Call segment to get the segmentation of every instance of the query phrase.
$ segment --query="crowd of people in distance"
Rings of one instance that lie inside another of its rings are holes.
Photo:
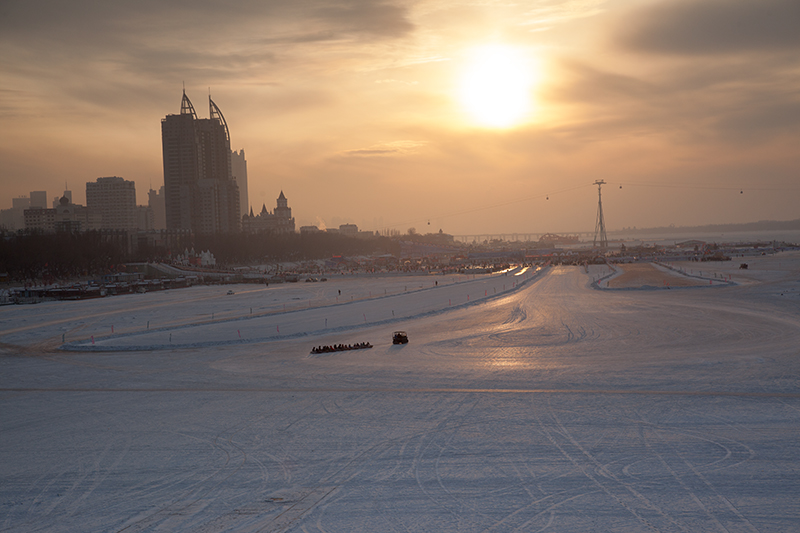
[[[320,346],[312,348],[311,353],[314,354],[342,351],[364,349],[372,348],[374,346],[367,342],[361,342],[363,343],[349,344],[346,345],[342,344]]]

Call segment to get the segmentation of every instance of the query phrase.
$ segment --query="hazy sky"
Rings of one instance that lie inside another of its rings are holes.
[[[179,110],[183,84],[200,117],[208,117],[208,90],[228,120],[232,148],[246,150],[251,206],[272,208],[283,189],[299,225],[353,222],[364,228],[460,233],[594,230],[598,189],[590,184],[602,178],[607,228],[800,219],[800,2],[796,0],[536,0],[523,2],[436,0],[298,0],[224,1],[4,0],[0,5],[0,208],[9,208],[13,197],[44,189],[51,198],[63,192],[65,180],[79,203],[85,202],[85,182],[113,174],[136,182],[139,203],[146,203],[146,191],[163,185],[160,119]]]

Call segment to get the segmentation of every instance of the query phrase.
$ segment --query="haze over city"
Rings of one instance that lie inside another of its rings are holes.
[[[421,228],[454,234],[521,231],[591,231],[597,202],[594,179],[610,183],[603,196],[608,228],[785,220],[798,218],[800,153],[800,73],[795,57],[800,43],[800,4],[791,0],[686,2],[599,0],[524,3],[427,1],[248,2],[226,3],[203,1],[178,6],[146,1],[130,5],[12,0],[0,7],[0,122],[0,209],[10,207],[11,199],[37,189],[57,196],[67,185],[82,204],[85,183],[106,175],[136,181],[138,202],[145,205],[147,190],[163,185],[161,118],[179,112],[182,90],[197,104],[209,93],[224,112],[231,132],[231,148],[247,152],[250,205],[272,208],[280,190],[289,198],[300,225],[352,222],[367,230]]]
[[[800,522],[800,72],[800,0],[388,0],[104,1],[2,0],[0,12],[0,532],[93,533],[658,532],[797,533]]]

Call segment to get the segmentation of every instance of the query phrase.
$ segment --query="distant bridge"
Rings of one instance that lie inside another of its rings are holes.
[[[538,233],[502,233],[478,234],[454,235],[454,240],[458,242],[468,243],[482,243],[485,241],[499,240],[513,242],[538,242],[541,237],[550,234],[554,232],[542,232]],[[562,236],[573,235],[577,235],[583,240],[592,240],[594,237],[594,232],[566,232],[557,234]]]

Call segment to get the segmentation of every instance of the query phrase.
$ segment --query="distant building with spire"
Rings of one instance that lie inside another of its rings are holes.
[[[229,129],[222,113],[209,95],[209,119],[199,119],[191,102],[184,91],[182,98],[180,114],[167,115],[162,121],[162,141],[166,228],[170,230],[188,230],[200,234],[221,234],[237,232],[241,230],[240,192],[232,171]]]
[[[283,234],[295,232],[295,220],[292,216],[290,207],[288,207],[288,202],[282,190],[276,202],[276,207],[273,212],[268,211],[265,204],[262,205],[262,211],[256,216],[251,208],[249,214],[242,216],[242,227],[244,232],[251,233],[264,233]]]
[[[64,196],[69,200],[70,204],[73,200],[72,192],[65,182],[65,186],[64,195],[53,198],[52,207],[54,209],[61,205],[61,200]]]
[[[47,233],[61,232],[72,233],[78,233],[90,230],[101,230],[103,219],[100,211],[80,205],[73,204],[69,195],[66,194],[70,191],[65,191],[64,195],[60,197],[57,205],[52,208],[30,207],[24,210],[24,226],[26,230]]]

